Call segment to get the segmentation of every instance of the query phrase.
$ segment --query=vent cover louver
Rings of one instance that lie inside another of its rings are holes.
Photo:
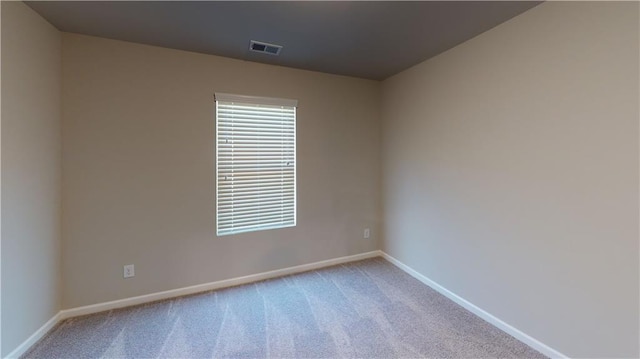
[[[251,40],[249,49],[251,51],[269,54],[272,55],[279,55],[280,52],[282,48],[282,46]]]

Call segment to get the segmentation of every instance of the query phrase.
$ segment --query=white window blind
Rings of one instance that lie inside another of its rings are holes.
[[[216,118],[217,156],[216,160],[217,182],[217,235],[223,235],[260,230],[296,226],[296,111],[297,101],[291,100],[233,95],[216,93]]]

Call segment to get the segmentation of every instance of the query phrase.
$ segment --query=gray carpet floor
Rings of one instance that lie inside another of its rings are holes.
[[[545,358],[541,354],[459,306],[381,258],[376,258],[270,280],[65,320],[52,330],[23,357],[28,358],[332,358],[338,357],[349,358]]]

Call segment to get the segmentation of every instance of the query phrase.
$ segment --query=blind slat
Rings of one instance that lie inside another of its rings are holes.
[[[255,216],[247,218],[238,219],[234,220],[220,221],[221,224],[229,226],[245,226],[251,224],[269,223],[273,223],[279,220],[287,221],[293,219],[293,212],[289,213],[291,214],[285,216],[279,214],[275,214],[268,216]]]
[[[255,224],[247,226],[237,226],[232,229],[227,227],[219,228],[218,235],[222,235],[235,234],[249,232],[257,230]],[[279,228],[284,228],[291,227],[295,226],[295,219],[293,220],[284,222],[280,221],[272,223],[265,223],[260,226],[259,230],[265,230]]]
[[[226,198],[228,199],[220,198],[219,203],[220,208],[225,207],[240,207],[243,205],[259,205],[259,201],[252,197],[245,198]],[[293,201],[295,200],[294,196],[288,196],[284,197],[278,195],[274,196],[270,196],[274,199],[278,198],[278,203],[284,203],[288,201]],[[265,200],[269,197],[263,197]]]
[[[232,206],[234,210],[242,211],[245,210],[252,210],[256,209],[265,208],[269,206],[285,206],[292,207],[294,204],[293,199],[289,199],[291,200],[283,201],[278,204],[264,205],[256,204],[255,202],[237,203],[226,203],[228,204],[223,203],[219,206],[222,208],[230,209]]]
[[[252,183],[238,185],[234,184],[222,185],[224,186],[218,185],[222,193],[229,192],[233,193],[252,192],[256,192],[261,193],[265,191],[274,190],[280,191],[288,189],[294,186],[293,181],[290,181],[286,183],[275,183],[271,182],[270,184],[250,184]]]
[[[275,209],[271,208],[270,210],[258,211],[242,211],[244,212],[236,211],[229,213],[220,216],[219,222],[223,222],[238,223],[244,221],[254,221],[260,219],[260,218],[265,219],[269,218],[270,219],[278,217],[288,217],[293,216],[294,207],[288,207],[290,208]]]
[[[233,200],[237,199],[239,200],[244,199],[255,198],[256,201],[266,201],[267,198],[271,198],[271,200],[277,201],[277,200],[288,197],[293,197],[285,195],[279,193],[284,191],[281,189],[279,190],[266,190],[262,191],[258,190],[254,191],[235,192],[231,191],[221,191],[218,195],[219,200]],[[287,189],[290,190],[293,186]]]
[[[227,209],[232,207],[234,211],[242,211],[240,212],[254,211],[258,212],[265,209],[270,208],[278,208],[282,209],[287,208],[293,208],[294,203],[292,199],[290,200],[275,204],[267,204],[245,203],[246,204],[237,203],[222,205],[220,206]]]
[[[240,184],[247,183],[268,183],[272,181],[276,182],[286,180],[293,181],[293,173],[288,174],[284,173],[280,175],[273,175],[251,176],[225,176],[223,175],[219,177],[219,185],[226,185],[226,182],[231,182]]]

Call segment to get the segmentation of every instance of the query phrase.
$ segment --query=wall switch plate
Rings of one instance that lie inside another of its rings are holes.
[[[364,232],[363,238],[367,239],[370,238],[370,229],[365,227]]]
[[[124,268],[124,278],[128,278],[133,277],[135,276],[135,272],[134,265],[132,264],[128,265],[125,265]]]

